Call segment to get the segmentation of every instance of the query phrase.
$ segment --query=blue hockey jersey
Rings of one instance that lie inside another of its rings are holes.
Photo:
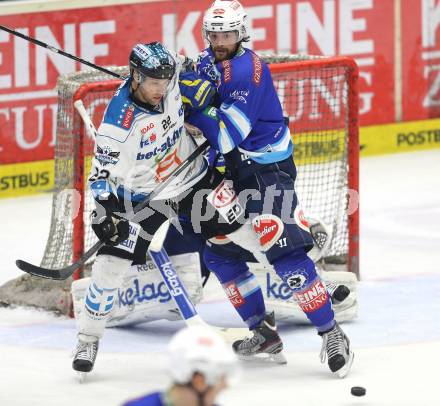
[[[122,406],[167,406],[167,403],[164,397],[164,393],[160,392],[155,392],[144,396],[127,402]]]
[[[210,48],[206,50],[198,57],[197,71],[203,78],[208,79],[216,85],[221,104],[219,108],[209,107],[202,111],[195,111],[190,114],[187,121],[200,129],[213,147],[223,153],[228,153],[236,147],[245,155],[261,165],[280,161],[292,156],[293,147],[289,129],[284,120],[282,108],[276,92],[268,66],[251,50],[242,47],[233,59],[218,63],[214,63],[214,56]]]
[[[169,400],[167,398],[166,393],[162,392],[155,392],[150,394],[127,402],[122,406],[170,406],[171,404]]]

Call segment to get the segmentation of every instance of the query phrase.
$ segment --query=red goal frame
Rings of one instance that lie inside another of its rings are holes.
[[[333,58],[324,58],[308,59],[292,62],[273,63],[269,65],[272,73],[285,73],[299,71],[306,69],[310,70],[337,67],[344,67],[347,73],[348,91],[348,109],[347,113],[348,121],[348,188],[359,193],[359,132],[358,109],[358,68],[354,60],[348,57],[335,57]],[[74,187],[79,194],[79,213],[73,221],[73,262],[77,261],[84,252],[85,248],[84,244],[85,226],[83,217],[86,188],[84,169],[85,160],[84,141],[86,129],[78,113],[75,109],[73,120],[79,124],[78,142],[75,146],[74,157]],[[347,270],[354,273],[359,279],[359,206],[355,211],[348,215],[348,247]],[[100,82],[86,83],[80,86],[74,95],[72,102],[83,99],[90,93],[97,91],[114,91],[120,84],[122,80],[110,80]],[[75,272],[74,279],[79,279],[82,275],[82,270]]]

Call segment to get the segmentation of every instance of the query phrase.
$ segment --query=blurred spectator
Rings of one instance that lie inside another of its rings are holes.
[[[199,326],[186,328],[178,332],[171,340],[168,347],[169,365],[169,372],[173,381],[166,391],[155,392],[127,402],[123,406],[214,406],[218,394],[227,387],[229,378],[236,372],[237,360],[229,345],[226,344],[223,338],[209,328]]]

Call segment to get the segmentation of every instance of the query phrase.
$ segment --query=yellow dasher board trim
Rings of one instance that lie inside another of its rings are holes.
[[[46,160],[40,161],[2,165],[0,167],[0,198],[13,197],[28,195],[51,191],[54,186],[54,160]]]
[[[424,150],[435,149],[440,148],[440,117],[434,119],[424,120],[363,127],[360,130],[360,139],[361,157],[367,156]]]
[[[334,129],[336,130],[324,131],[320,130],[316,131],[297,133],[292,134],[292,139],[294,143],[294,159],[297,166],[308,164],[317,164],[331,162],[337,160],[341,160],[346,153],[347,143],[345,130],[341,129],[342,130]]]

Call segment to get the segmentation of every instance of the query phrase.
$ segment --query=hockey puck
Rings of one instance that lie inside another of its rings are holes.
[[[366,389],[363,387],[356,386],[351,388],[351,394],[354,396],[364,396],[366,393]]]

